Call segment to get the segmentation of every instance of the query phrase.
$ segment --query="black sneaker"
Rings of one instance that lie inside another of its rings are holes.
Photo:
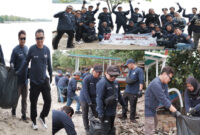
[[[29,123],[27,118],[26,115],[22,115],[21,119],[26,123]]]
[[[80,111],[75,111],[75,114],[82,114],[82,112]]]
[[[16,109],[12,109],[11,112],[13,117],[16,117]]]

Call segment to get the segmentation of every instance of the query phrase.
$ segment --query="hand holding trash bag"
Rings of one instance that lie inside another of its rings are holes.
[[[174,112],[172,112],[172,115],[177,118],[178,116],[179,118],[182,114],[178,111]]]
[[[137,97],[140,98],[142,97],[142,91],[140,89],[137,94]]]

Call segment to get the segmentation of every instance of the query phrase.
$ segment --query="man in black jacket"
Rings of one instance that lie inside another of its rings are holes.
[[[126,27],[127,19],[126,15],[128,15],[130,11],[131,10],[125,11],[127,12],[122,11],[122,7],[118,7],[118,11],[115,11],[116,7],[120,4],[122,3],[118,3],[117,5],[113,6],[112,11],[116,16],[116,20],[117,28],[116,33],[119,33],[119,31],[121,27],[122,26],[124,30],[124,33],[126,31]]]
[[[111,29],[112,28],[108,27],[107,22],[103,22],[101,26],[97,29],[99,30],[98,37],[100,42],[104,37],[104,33],[105,34],[111,33]]]
[[[67,5],[66,11],[63,11],[58,13],[54,15],[55,18],[59,18],[59,20],[57,28],[57,34],[55,38],[53,40],[53,48],[56,49],[58,48],[58,44],[63,34],[66,33],[68,34],[67,48],[71,48],[75,47],[73,45],[73,41],[75,29],[75,17],[71,12],[73,8],[73,7],[69,5],[68,7]]]
[[[190,24],[190,22],[192,19],[196,15],[197,12],[197,8],[195,7],[192,8],[192,14],[185,14],[186,9],[183,9],[183,14],[182,15],[184,17],[189,19],[189,22],[186,24],[189,25],[188,27],[188,33],[190,37],[192,37],[192,29],[193,29],[193,25],[192,24]],[[189,24],[190,24],[190,25]]]
[[[112,19],[111,14],[110,12],[109,14],[107,7],[104,7],[103,10],[103,12],[99,14],[98,18],[99,20],[99,26],[103,23],[101,22],[105,22],[103,21],[107,22],[108,28],[109,26],[112,30],[114,28]]]
[[[91,42],[96,41],[98,39],[96,35],[95,24],[95,22],[91,22],[90,21],[89,26],[84,24],[83,26],[84,28],[83,37],[83,41],[88,43]]]
[[[174,19],[175,7],[170,7],[169,10],[170,8],[170,13]],[[179,3],[175,3],[178,5],[179,9],[179,10],[175,12],[177,12],[181,13],[182,9],[182,8]]]
[[[150,8],[149,11],[149,13],[145,15],[144,11],[143,14],[144,18],[146,18],[145,22],[148,27],[150,23],[152,23],[156,24],[160,26],[160,24],[159,15],[156,14],[153,8]]]

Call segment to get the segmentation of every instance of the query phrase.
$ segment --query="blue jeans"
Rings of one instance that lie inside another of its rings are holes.
[[[75,101],[76,99],[77,106],[76,107],[76,111],[80,111],[80,103],[79,98],[76,94],[74,97],[67,97],[67,102],[66,106],[71,106],[71,105],[74,99]]]
[[[176,46],[177,48],[175,49],[180,50],[191,50],[192,49],[192,45],[190,44],[183,43],[180,43],[176,44]]]

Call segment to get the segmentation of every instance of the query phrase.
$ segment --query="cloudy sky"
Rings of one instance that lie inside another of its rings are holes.
[[[45,18],[49,19],[52,16],[50,12],[51,10],[51,0],[0,0],[0,15],[12,15],[25,17],[33,19],[40,18]]]

